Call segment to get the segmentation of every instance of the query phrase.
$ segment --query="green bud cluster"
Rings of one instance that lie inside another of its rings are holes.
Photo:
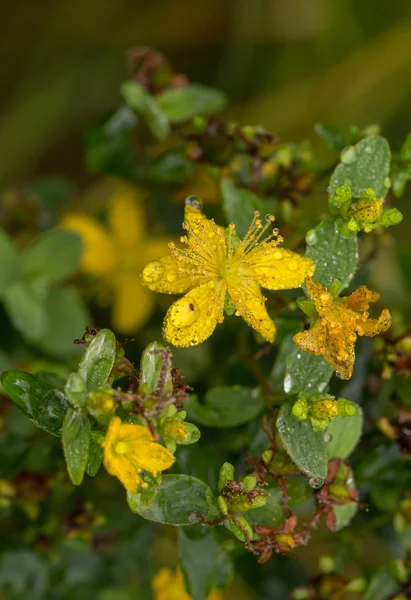
[[[292,409],[293,416],[302,421],[310,420],[313,427],[314,431],[323,431],[333,419],[338,416],[354,416],[357,412],[356,406],[349,400],[342,398],[336,400],[335,397],[328,394],[321,394],[313,396],[304,395],[299,398],[295,403]]]

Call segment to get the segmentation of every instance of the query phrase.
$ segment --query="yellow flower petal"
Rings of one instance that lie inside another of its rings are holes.
[[[211,281],[195,288],[171,305],[166,315],[164,325],[164,335],[167,341],[179,347],[186,347],[198,344],[206,340],[213,332],[218,322],[223,320],[224,303],[226,292],[226,285],[224,281],[217,282]]]
[[[136,492],[140,481],[140,471],[144,469],[152,473],[156,473],[170,467],[174,461],[173,455],[164,447],[153,441],[151,432],[146,428],[140,425],[121,423],[120,417],[114,417],[110,422],[103,445],[104,451],[104,465],[108,473],[117,477],[129,491]]]
[[[361,286],[349,296],[343,300],[345,306],[351,309],[356,310],[368,310],[370,302],[374,302],[378,301],[380,297],[380,293],[373,292],[365,286]]]
[[[135,460],[141,468],[154,474],[167,469],[174,463],[175,458],[165,447],[155,442],[145,443],[133,443],[132,448],[135,455]]]
[[[311,259],[303,257],[296,253],[283,248],[273,247],[266,249],[261,255],[258,247],[245,257],[245,262],[253,266],[258,281],[261,286],[267,289],[274,290],[294,289],[302,285],[306,277],[312,276],[315,270],[315,265]]]
[[[193,287],[193,281],[191,277],[180,274],[177,260],[170,256],[165,256],[146,265],[142,273],[142,283],[151,290],[156,292],[172,294],[184,293]]]
[[[169,254],[169,243],[176,240],[169,237],[163,236],[152,236],[145,241],[142,254],[143,254],[142,258],[141,265],[145,265],[147,262],[151,262],[157,260],[158,258]]]
[[[383,309],[382,313],[378,319],[373,319],[369,318],[364,321],[360,321],[357,325],[357,331],[360,336],[364,335],[369,337],[373,337],[387,330],[391,325],[392,320],[390,313],[388,309]]]
[[[142,246],[142,241],[145,237],[146,225],[144,212],[141,200],[141,191],[126,184],[120,184],[117,190],[111,198],[108,205],[108,219],[109,227],[115,240],[116,245],[126,251],[126,248]]]
[[[85,214],[79,213],[72,213],[64,216],[61,222],[61,226],[66,229],[79,233],[83,241],[84,246],[84,250],[81,263],[81,268],[86,272],[98,277],[104,276],[110,274],[116,269],[118,262],[118,257],[116,249],[109,235],[101,225],[97,221]]]
[[[121,333],[133,333],[141,328],[151,315],[154,305],[154,300],[152,295],[143,287],[141,279],[137,273],[123,273],[119,272],[114,282],[113,324],[116,330]]]
[[[235,305],[240,316],[269,342],[273,342],[276,334],[276,329],[274,324],[267,312],[263,298],[261,294],[260,287],[258,283],[250,279],[240,279],[237,284],[233,280],[229,280],[228,291]]]

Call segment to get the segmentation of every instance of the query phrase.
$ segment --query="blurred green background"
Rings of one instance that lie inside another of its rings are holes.
[[[408,0],[393,0],[389,3],[369,0],[229,0],[222,2],[215,0],[156,0],[152,2],[121,0],[106,2],[72,0],[69,4],[52,0],[22,0],[17,3],[3,3],[1,31],[1,68],[0,128],[1,134],[0,169],[3,186],[41,174],[64,173],[81,183],[84,179],[80,136],[85,126],[97,121],[119,102],[119,85],[126,75],[124,51],[131,46],[148,45],[165,52],[178,71],[187,73],[190,79],[223,88],[231,102],[230,115],[249,124],[259,123],[291,139],[314,138],[313,125],[320,120],[340,127],[355,122],[363,126],[373,122],[381,123],[383,132],[395,147],[400,145],[409,127],[409,108],[411,97],[411,7]]]

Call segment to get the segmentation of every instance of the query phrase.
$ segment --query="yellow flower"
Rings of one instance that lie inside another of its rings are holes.
[[[168,568],[161,568],[152,579],[152,585],[155,595],[153,600],[191,600],[191,597],[187,594],[182,573],[179,567],[175,572]],[[217,590],[212,590],[207,600],[223,600],[223,594]]]
[[[154,297],[143,287],[139,274],[146,262],[153,259],[166,249],[168,240],[164,237],[147,239],[144,214],[138,191],[127,184],[120,184],[108,203],[108,227],[103,227],[97,220],[81,212],[66,214],[62,220],[62,226],[81,235],[85,248],[82,259],[81,267],[83,271],[99,279],[103,290],[110,290],[113,295],[113,326],[120,333],[130,333],[139,329],[150,316],[154,307]]]
[[[271,228],[275,217],[269,216],[264,227],[257,211],[249,230],[244,239],[240,242],[237,237],[234,224],[229,226],[227,236],[222,228],[206,218],[198,208],[186,204],[184,227],[188,234],[180,239],[188,247],[184,249],[176,248],[174,244],[169,244],[171,255],[149,263],[142,273],[143,284],[153,291],[172,294],[188,292],[185,296],[173,303],[166,315],[164,325],[165,339],[176,346],[185,347],[201,343],[212,334],[218,322],[222,322],[226,299],[231,299],[236,309],[236,315],[240,316],[266,339],[271,342],[275,339],[276,329],[264,305],[266,299],[262,295],[260,286],[272,290],[281,290],[299,287],[307,276],[313,274],[315,268],[312,261],[286,249],[278,248],[278,243],[283,240],[278,236],[278,230]]]
[[[122,424],[120,417],[114,417],[110,422],[103,445],[104,451],[104,465],[108,473],[118,478],[128,491],[136,492],[140,481],[140,472],[144,469],[156,476],[158,472],[168,469],[174,463],[174,457],[167,449],[154,441],[151,433],[148,428],[134,424]]]
[[[370,319],[367,310],[371,301],[375,302],[379,299],[380,295],[371,291],[363,285],[349,296],[344,298],[335,298],[324,286],[309,277],[306,282],[308,292],[313,301],[319,316],[310,329],[295,335],[293,339],[298,346],[303,350],[318,356],[323,355],[324,359],[331,365],[341,379],[350,379],[353,371],[355,358],[355,343],[358,335],[372,337],[388,329],[391,324],[391,317],[388,310],[384,309],[378,319]]]

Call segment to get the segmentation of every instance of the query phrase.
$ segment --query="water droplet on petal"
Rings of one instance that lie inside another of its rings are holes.
[[[340,155],[341,161],[345,164],[351,164],[355,162],[356,158],[356,150],[354,146],[349,146],[341,152],[341,157]]]
[[[321,488],[323,486],[324,482],[324,480],[318,477],[311,477],[309,480],[309,484],[312,488],[317,489]]]
[[[332,434],[329,432],[325,432],[324,435],[324,442],[327,443],[331,442],[333,438]]]
[[[148,264],[144,269],[142,275],[143,280],[147,283],[154,283],[159,281],[163,277],[164,273],[164,269],[163,265],[159,262],[155,261]]]
[[[203,202],[199,197],[192,195],[191,195],[186,198],[185,203],[186,206],[190,206],[200,211],[202,210],[203,206]]]
[[[292,271],[296,271],[298,268],[298,262],[295,260],[291,260],[288,264],[288,268]]]

